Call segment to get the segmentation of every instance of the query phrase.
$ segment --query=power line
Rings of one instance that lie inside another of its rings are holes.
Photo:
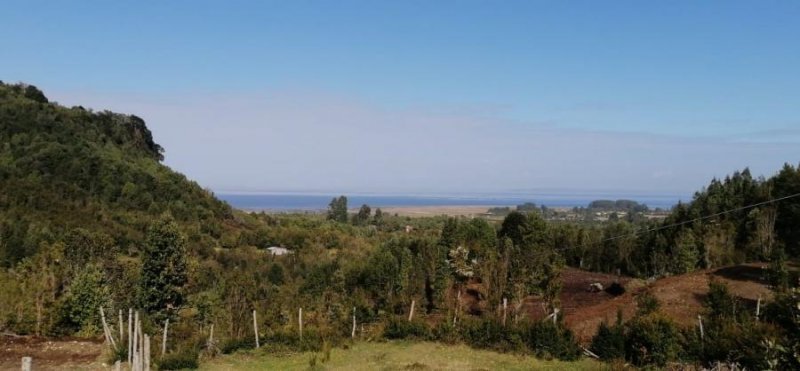
[[[696,218],[689,220],[648,229],[636,231],[632,233],[619,235],[607,238],[593,243],[580,246],[576,248],[584,248],[610,241],[628,237],[635,237],[641,234],[648,233],[679,226],[713,218],[723,215],[745,210],[764,205],[786,200],[800,196],[800,193],[790,195],[740,207]],[[562,248],[564,251],[566,248]]]

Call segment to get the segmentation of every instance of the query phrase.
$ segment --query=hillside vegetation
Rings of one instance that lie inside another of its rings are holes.
[[[140,117],[109,112],[95,112],[79,107],[66,108],[51,102],[36,87],[28,85],[10,85],[0,83],[0,191],[0,264],[9,267],[38,251],[42,243],[52,243],[63,237],[71,228],[82,227],[107,234],[113,239],[116,247],[124,251],[135,250],[150,219],[168,212],[179,222],[195,247],[213,246],[222,233],[223,224],[233,216],[230,207],[184,176],[161,164],[163,149],[154,142],[150,131]]]
[[[63,107],[51,102],[34,86],[0,84],[0,259],[0,331],[24,335],[97,337],[103,334],[99,308],[112,316],[132,308],[140,312],[145,333],[157,335],[169,319],[168,355],[157,363],[162,369],[196,367],[199,360],[254,347],[253,312],[257,313],[258,339],[267,351],[322,352],[337,346],[381,339],[409,339],[469,345],[474,348],[574,361],[583,357],[585,345],[605,360],[623,359],[633,364],[664,366],[675,362],[710,365],[718,361],[739,363],[750,369],[800,368],[800,301],[797,276],[789,263],[800,255],[800,169],[789,164],[769,179],[753,178],[747,169],[711,183],[687,204],[677,205],[665,220],[621,220],[593,223],[548,223],[537,208],[510,212],[498,223],[482,218],[408,218],[389,215],[364,205],[351,216],[345,195],[333,199],[327,215],[274,215],[236,212],[198,185],[160,163],[163,153],[142,120],[134,116]],[[611,284],[599,294],[636,302],[636,313],[621,313],[618,321],[604,321],[591,341],[581,345],[564,319],[572,303],[595,300],[567,276],[612,279],[626,276],[653,279],[759,260],[768,268],[759,271],[775,294],[763,302],[765,316],[755,319],[751,304],[721,282],[709,280],[694,308],[704,316],[707,336],[661,307],[660,296],[642,283],[635,289]],[[291,253],[275,257],[266,248],[281,245]],[[110,359],[127,359],[124,348],[108,353]],[[160,347],[161,337],[153,335],[153,347]],[[117,321],[111,321],[113,336],[118,336]],[[353,337],[353,315],[360,326]],[[301,307],[304,324],[302,335],[299,324]],[[208,342],[213,325],[215,342]]]

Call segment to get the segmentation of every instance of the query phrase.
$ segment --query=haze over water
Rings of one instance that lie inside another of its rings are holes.
[[[407,207],[430,206],[513,206],[528,202],[551,207],[575,207],[586,206],[592,201],[600,199],[629,199],[645,204],[652,209],[659,208],[668,209],[684,198],[677,195],[645,195],[627,196],[620,194],[601,193],[565,194],[532,194],[498,193],[496,194],[473,194],[461,195],[421,194],[417,195],[403,194],[359,194],[347,195],[350,208],[366,204],[372,207]],[[291,211],[313,211],[326,209],[332,198],[339,195],[334,193],[327,194],[319,193],[255,193],[243,194],[221,193],[216,195],[236,208],[248,210]]]

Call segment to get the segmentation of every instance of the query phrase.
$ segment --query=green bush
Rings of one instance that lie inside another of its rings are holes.
[[[119,360],[119,361],[124,362],[126,362],[128,357],[128,348],[125,346],[118,346],[116,349],[112,350],[112,352],[109,357],[108,361],[112,364]]]
[[[196,369],[199,367],[198,362],[198,354],[195,352],[184,352],[169,354],[165,355],[158,363],[158,370],[173,370],[192,369]]]
[[[491,319],[484,319],[470,320],[466,319],[458,324],[459,333],[463,341],[472,347],[504,351],[523,350],[524,346],[519,334],[512,326],[505,327],[498,321]]]
[[[637,307],[637,315],[642,316],[657,312],[661,305],[657,298],[647,290],[636,297]]]
[[[296,351],[309,351],[316,352],[321,350],[325,341],[325,337],[319,332],[314,329],[305,329],[302,339],[297,332],[293,330],[285,331],[277,331],[267,336],[261,338],[261,343],[272,347],[278,347],[287,348]]]
[[[425,323],[418,320],[416,321],[409,321],[394,317],[390,317],[384,329],[384,337],[388,339],[416,339],[427,340],[432,339],[432,333],[430,328]]]
[[[680,335],[676,327],[672,321],[658,314],[653,313],[645,316],[636,317],[627,324],[626,356],[629,361],[636,365],[647,365],[652,364],[664,367],[668,361],[676,360],[681,349],[680,344]]]
[[[433,328],[432,333],[432,339],[448,344],[454,344],[459,342],[461,338],[458,329],[449,321],[443,321]]]
[[[625,355],[625,334],[624,327],[620,324],[613,326],[609,326],[604,322],[599,326],[597,334],[593,338],[591,343],[590,350],[599,356],[602,360],[624,359]]]
[[[554,323],[550,321],[540,321],[534,323],[526,328],[521,329],[524,342],[537,356],[546,358],[553,357],[563,360],[574,360],[578,358],[581,353],[580,349],[575,340],[572,332],[560,323]]]
[[[230,339],[223,341],[220,347],[221,353],[226,354],[230,354],[235,352],[240,349],[254,349],[255,345],[254,339],[250,338],[244,338],[242,339]]]

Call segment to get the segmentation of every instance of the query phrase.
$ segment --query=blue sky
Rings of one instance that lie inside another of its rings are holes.
[[[134,113],[146,119],[158,141],[167,148],[166,163],[214,190],[332,190],[349,192],[412,191],[468,192],[528,189],[582,189],[690,193],[712,178],[749,165],[756,174],[770,175],[785,162],[800,162],[800,3],[792,1],[630,1],[311,1],[211,2],[201,1],[73,2],[5,1],[0,12],[0,80],[34,83],[59,102]]]

